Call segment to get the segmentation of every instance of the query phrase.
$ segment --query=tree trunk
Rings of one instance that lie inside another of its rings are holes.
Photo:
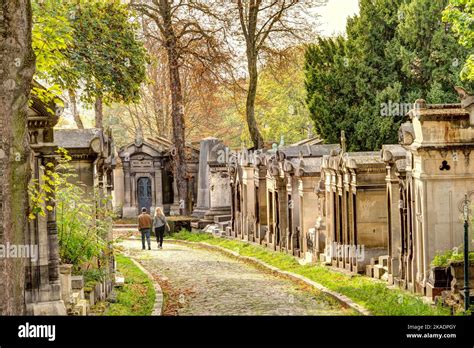
[[[77,101],[75,91],[71,89],[68,90],[68,91],[71,104],[71,109],[73,116],[75,122],[79,130],[80,129],[84,129],[84,126],[80,117],[77,106]]]
[[[247,93],[246,110],[246,118],[250,135],[253,142],[255,149],[262,149],[264,144],[262,135],[259,131],[255,116],[255,103],[257,88],[258,78],[257,63],[257,59],[256,54],[252,53],[247,54],[248,60],[249,84]]]
[[[103,105],[102,96],[97,96],[96,99],[94,107],[95,109],[95,128],[103,129]]]
[[[185,129],[184,114],[182,90],[179,67],[179,62],[177,50],[177,39],[174,32],[171,17],[170,7],[168,1],[163,1],[162,13],[165,35],[165,42],[168,59],[168,64],[170,83],[172,109],[171,114],[173,129],[174,159],[174,168],[176,181],[177,185],[180,208],[180,215],[188,215],[188,208],[187,199],[188,201],[187,171],[185,151]]]
[[[29,141],[27,127],[28,102],[30,94],[32,78],[35,70],[35,58],[31,44],[32,17],[30,2],[26,0],[2,0],[0,8],[0,27],[2,46],[0,78],[0,125],[2,142],[0,144],[0,244],[20,245],[25,243],[25,237],[28,232],[28,195],[27,190],[30,173],[29,158]],[[25,307],[24,298],[25,270],[26,260],[21,258],[0,258],[0,315],[19,315],[24,314]]]

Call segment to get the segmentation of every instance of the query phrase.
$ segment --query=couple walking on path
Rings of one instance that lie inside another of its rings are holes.
[[[141,233],[142,241],[142,250],[145,250],[145,238],[148,245],[148,250],[151,250],[151,245],[150,236],[151,230],[153,227],[158,244],[158,249],[162,249],[163,240],[165,231],[165,226],[169,231],[170,228],[167,222],[165,215],[160,207],[157,207],[153,218],[148,214],[146,208],[142,208],[142,213],[138,217],[138,227]]]

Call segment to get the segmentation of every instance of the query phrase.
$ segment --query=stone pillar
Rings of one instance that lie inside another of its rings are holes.
[[[122,215],[123,213],[123,208],[125,204],[125,193],[124,180],[125,182],[124,174],[124,170],[121,162],[118,162],[117,165],[113,171],[113,189],[112,194],[113,198],[114,210],[117,214]]]
[[[56,213],[55,198],[53,193],[49,193],[49,198],[48,205],[52,207],[52,209],[47,209],[47,228],[49,247],[49,282],[52,287],[52,292],[50,300],[60,300],[59,269],[59,251],[58,234],[56,220]],[[51,163],[55,164],[55,161],[49,160],[45,163]],[[53,170],[54,167],[50,166],[50,170]]]
[[[209,180],[210,172],[208,164],[209,156],[210,152],[213,147],[219,143],[219,141],[217,138],[209,137],[202,140],[200,144],[200,150],[199,165],[198,174],[197,197],[196,207],[193,212],[191,216],[202,218],[206,212],[210,209],[210,191]]]
[[[304,235],[300,225],[301,225],[300,218],[301,217],[300,210],[300,199],[298,189],[298,179],[293,175],[291,175],[289,180],[291,180],[291,192],[290,190],[291,198],[291,202],[288,202],[289,206],[289,213],[292,214],[292,222],[291,231],[289,225],[289,236],[292,238],[289,238],[289,246],[293,252],[293,256],[297,253],[301,252],[303,243],[304,243],[303,236]]]
[[[155,161],[154,164],[155,193],[156,203],[156,207],[163,207],[163,196],[162,177],[162,173],[161,162],[159,161]]]
[[[209,168],[210,200],[210,207],[206,212],[204,216],[204,221],[214,222],[217,215],[223,221],[230,221],[231,217],[231,198],[230,178],[225,161],[219,161],[219,155],[227,150],[223,144],[218,144],[212,148],[208,164]],[[246,208],[241,206],[241,211]]]
[[[137,211],[136,207],[132,204],[132,182],[133,178],[130,172],[130,162],[125,159],[123,163],[124,177],[124,195],[123,218],[132,218],[137,216]]]
[[[67,305],[71,302],[72,290],[71,278],[72,274],[72,269],[73,265],[69,264],[62,264],[59,269],[60,273],[61,293],[61,297],[65,304]]]
[[[255,226],[256,217],[255,216],[255,193],[254,172],[254,168],[249,165],[242,166],[243,172],[243,205],[242,203],[243,221],[244,221],[243,228],[244,238],[251,241],[254,241],[256,227]]]
[[[38,291],[38,296],[26,297],[31,302],[26,304],[27,311],[28,315],[66,315],[65,307],[61,297],[61,287],[59,277],[59,247],[56,220],[56,209],[54,201],[54,195],[50,192],[48,204],[52,209],[46,209],[46,217],[38,217],[38,249],[39,257],[33,267],[39,269],[40,274],[39,289],[32,289],[32,291]],[[55,155],[47,155],[47,157],[42,157],[43,165],[50,170],[54,171],[54,166],[46,166],[49,163],[55,164]],[[40,171],[39,179],[41,184],[42,180]]]
[[[264,232],[267,228],[267,194],[266,173],[267,171],[265,166],[261,165],[258,165],[256,170],[258,171],[258,196],[259,208],[260,238],[259,242],[261,243],[265,238],[265,234]]]
[[[138,206],[137,197],[137,184],[136,173],[132,173],[131,176],[131,190],[130,194],[131,198],[131,207],[136,208],[134,209],[138,212],[141,207]]]
[[[130,191],[131,187],[130,178],[130,164],[129,162],[125,162],[124,164],[123,162],[124,178],[124,203],[125,207],[130,207],[131,201]]]
[[[287,249],[287,234],[288,204],[288,200],[286,184],[286,180],[278,177],[275,178],[278,195],[278,216],[279,214],[278,230],[280,235],[279,238],[279,242],[280,250],[284,250]]]
[[[305,253],[313,253],[315,248],[314,247],[314,239],[313,242],[313,247],[310,251],[307,244],[307,238],[310,228],[314,227],[316,221],[317,211],[316,207],[318,207],[318,196],[314,189],[318,182],[319,178],[315,177],[301,177],[299,180],[299,187],[298,185],[299,197],[301,198],[300,213],[300,230],[303,237],[303,245],[301,246],[304,257],[310,257]]]
[[[176,178],[174,178],[173,181],[172,185],[173,193],[173,202],[171,206],[170,207],[170,215],[175,215],[175,216],[180,214],[180,204],[177,186]]]

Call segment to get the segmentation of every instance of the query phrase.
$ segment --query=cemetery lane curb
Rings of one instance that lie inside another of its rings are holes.
[[[139,262],[134,259],[130,257],[130,260],[144,273],[145,273],[152,283],[154,287],[155,291],[155,301],[151,316],[162,316],[163,300],[164,300],[163,293],[161,287],[157,281],[156,282],[152,274],[142,266]]]
[[[270,270],[271,271],[295,281],[304,283],[315,288],[320,291],[329,295],[339,301],[342,305],[350,307],[360,314],[367,316],[372,315],[369,310],[351,300],[346,296],[331,290],[318,283],[307,278],[301,275],[286,271],[284,271],[278,268],[268,264],[256,258],[242,255],[236,252],[219,246],[213,245],[203,242],[193,242],[178,240],[174,240],[168,239],[167,242],[187,244],[188,245],[196,245],[216,250],[239,259],[245,260],[251,263],[261,266]]]

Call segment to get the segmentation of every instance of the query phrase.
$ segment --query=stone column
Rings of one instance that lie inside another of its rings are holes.
[[[308,252],[313,253],[314,249],[314,240],[313,243],[313,247],[310,251],[307,245],[307,238],[310,228],[314,227],[316,221],[317,213],[315,209],[318,205],[318,196],[314,189],[318,181],[318,177],[300,177],[298,189],[299,193],[299,197],[301,197],[300,216],[300,230],[303,237],[303,245],[301,246],[303,255],[301,255],[307,257],[304,253]]]
[[[156,207],[162,207],[163,205],[163,192],[162,179],[162,175],[161,162],[159,161],[155,161],[154,164],[154,169],[155,187]]]
[[[142,207],[138,207],[137,197],[137,190],[136,173],[132,173],[131,178],[131,190],[130,194],[131,202],[131,207],[135,208],[138,210]]]
[[[261,243],[266,238],[265,233],[267,226],[267,196],[266,173],[266,167],[262,165],[257,166],[258,174],[258,192],[259,198],[258,196],[259,206],[259,220],[260,224],[259,228],[260,238],[259,242]]]
[[[124,206],[126,207],[130,207],[131,202],[131,198],[130,193],[131,195],[130,174],[130,163],[128,162],[124,162],[123,164],[124,178]]]
[[[243,230],[244,234],[250,241],[254,241],[255,233],[255,195],[254,170],[253,166],[247,165],[249,166],[242,166],[243,172],[243,189],[243,203],[242,208],[244,225],[243,226]]]
[[[199,166],[198,173],[197,198],[196,207],[191,216],[202,218],[206,212],[210,209],[210,196],[209,177],[210,173],[208,164],[209,156],[210,152],[213,147],[219,143],[219,141],[217,138],[209,137],[202,140],[200,144]]]
[[[388,263],[389,283],[393,285],[393,277],[398,277],[399,275],[400,248],[401,236],[400,209],[403,209],[401,202],[398,177],[395,176],[393,172],[394,168],[387,166],[388,170],[388,174],[386,179],[387,183],[387,193],[389,200],[388,213],[390,217],[389,219],[388,247],[389,258]]]
[[[132,192],[134,193],[132,184],[133,176],[130,172],[130,161],[123,161],[124,179],[124,195],[123,218],[133,218],[137,216],[137,210],[133,203]]]
[[[288,201],[286,183],[284,179],[277,177],[276,180],[276,186],[278,194],[278,207],[279,219],[278,228],[280,236],[280,250],[285,250],[287,247],[287,230],[288,208]]]
[[[59,251],[58,234],[56,220],[56,210],[54,193],[50,192],[49,197],[48,205],[52,207],[52,210],[47,209],[47,228],[49,247],[49,281],[54,287],[57,292],[52,300],[59,300],[60,298],[59,289],[60,291],[59,280]],[[54,163],[56,162],[52,159],[45,160],[46,168],[48,163],[56,164]],[[54,166],[50,166],[50,170],[53,170]]]
[[[231,197],[230,178],[225,162],[219,160],[219,154],[226,150],[223,144],[215,145],[211,151],[208,164],[209,168],[210,199],[209,202],[210,207],[206,212],[204,216],[204,221],[214,222],[216,216],[221,216],[222,220],[220,221],[230,221],[231,217]],[[241,212],[246,208],[241,206]]]

